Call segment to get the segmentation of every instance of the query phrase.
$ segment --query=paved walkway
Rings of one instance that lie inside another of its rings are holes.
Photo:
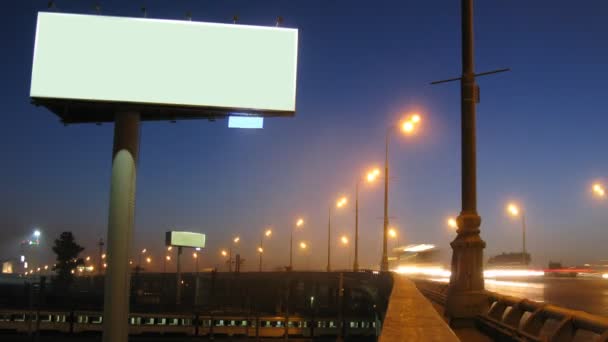
[[[446,342],[459,341],[458,337],[450,328],[439,313],[434,308],[430,301],[420,293],[412,281],[399,275],[395,275],[393,287],[379,342],[420,341],[436,341]],[[460,340],[467,341],[471,341],[464,335]]]

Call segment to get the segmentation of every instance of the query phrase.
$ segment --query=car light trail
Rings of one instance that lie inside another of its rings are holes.
[[[414,266],[400,266],[393,270],[393,271],[399,274],[414,275],[419,275],[435,277],[449,278],[451,275],[451,271],[439,266],[432,267]],[[544,276],[545,272],[541,270],[510,269],[491,269],[484,271],[484,278],[488,279],[501,278],[530,277]]]

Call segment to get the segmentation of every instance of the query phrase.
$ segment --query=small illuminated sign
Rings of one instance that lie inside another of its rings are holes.
[[[230,116],[228,122],[228,127],[231,128],[259,129],[263,128],[263,117],[254,117],[234,116]]]

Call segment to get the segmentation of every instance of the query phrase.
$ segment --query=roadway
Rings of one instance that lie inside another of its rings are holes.
[[[579,277],[573,278],[532,277],[523,279],[485,279],[486,290],[490,291],[521,298],[526,298],[532,300],[583,311],[608,317],[608,279]]]

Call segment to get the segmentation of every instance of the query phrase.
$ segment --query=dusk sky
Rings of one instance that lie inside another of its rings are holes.
[[[176,228],[204,232],[208,237],[200,268],[222,265],[219,250],[228,247],[233,235],[242,236],[238,250],[247,260],[245,270],[257,269],[256,249],[265,226],[272,226],[275,234],[266,242],[265,268],[288,264],[289,233],[299,216],[307,222],[294,238],[310,242],[309,255],[296,255],[295,267],[325,268],[327,210],[341,194],[350,198],[346,209],[333,209],[333,268],[345,268],[349,253],[337,243],[340,235],[354,236],[354,182],[371,167],[383,167],[385,128],[410,112],[422,115],[421,130],[414,136],[391,136],[391,178],[389,208],[391,223],[399,231],[399,243],[436,243],[450,257],[449,243],[456,235],[445,223],[447,217],[457,215],[460,208],[460,90],[458,82],[430,86],[430,82],[461,75],[459,0],[404,1],[330,1],[326,0],[270,1],[100,1],[103,15],[140,17],[143,4],[151,18],[182,19],[189,10],[193,20],[228,23],[236,13],[241,24],[272,26],[280,14],[286,27],[300,29],[296,116],[266,119],[262,130],[228,129],[226,120],[209,121],[147,122],[142,124],[137,184],[136,221],[133,250],[150,249],[160,270],[165,231]],[[608,3],[604,0],[569,1],[563,0],[477,1],[475,4],[476,72],[508,67],[513,71],[480,78],[481,102],[478,106],[478,208],[482,218],[481,235],[487,244],[483,258],[505,251],[521,250],[521,223],[505,214],[505,205],[515,200],[525,209],[528,222],[528,248],[537,267],[545,266],[549,259],[571,264],[608,259],[608,200],[595,199],[590,191],[593,181],[608,181],[608,112]],[[63,231],[73,231],[78,242],[86,247],[85,255],[97,255],[96,240],[106,239],[109,198],[113,124],[64,126],[51,111],[30,105],[29,92],[37,11],[46,10],[46,1],[8,1],[3,7],[0,35],[3,47],[0,57],[3,123],[0,127],[0,151],[3,161],[0,170],[0,260],[19,255],[19,243],[38,226],[42,232],[42,247],[51,262],[50,244]],[[377,267],[381,253],[383,188],[381,182],[360,187],[360,267]],[[59,12],[93,13],[94,1],[56,1]]]

